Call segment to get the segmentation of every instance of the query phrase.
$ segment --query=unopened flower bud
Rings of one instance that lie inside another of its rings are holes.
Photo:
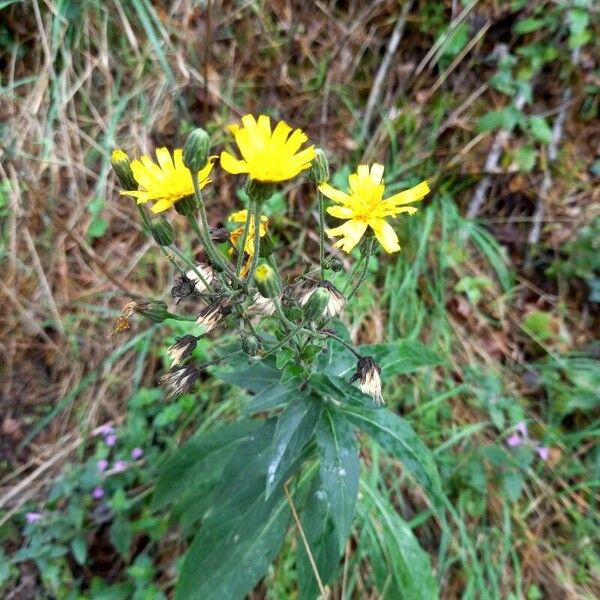
[[[210,140],[208,133],[203,128],[196,128],[189,134],[183,149],[183,163],[190,171],[197,172],[201,170],[206,165],[209,156]]]
[[[122,149],[116,149],[112,152],[111,163],[116,175],[123,190],[138,190],[138,185],[133,175],[128,156]]]
[[[343,269],[343,263],[336,257],[331,257],[329,260],[330,265],[330,269],[334,272],[341,272]]]
[[[317,322],[323,319],[326,315],[328,302],[329,302],[329,295],[326,289],[318,286],[308,297],[304,305],[304,315],[307,320],[311,322]]]
[[[254,277],[254,280],[258,290],[263,297],[268,298],[274,298],[280,294],[281,290],[281,284],[278,273],[271,267],[268,265],[264,264],[257,267]]]
[[[249,198],[257,202],[261,203],[267,200],[272,196],[274,188],[274,184],[270,182],[263,182],[253,179],[249,179],[246,185],[246,193],[248,194]]]
[[[328,181],[330,176],[329,165],[326,155],[322,149],[317,148],[315,151],[315,158],[314,158],[308,173],[309,180],[314,183],[320,184]]]
[[[188,334],[177,338],[175,343],[167,349],[167,352],[172,361],[172,365],[178,365],[191,355],[196,347],[198,338],[193,335]]]
[[[319,288],[323,291],[320,296],[327,298],[326,309],[324,316],[331,318],[337,317],[344,307],[346,302],[346,300],[342,293],[332,284],[328,281],[322,281],[318,283],[317,291]],[[309,290],[300,298],[300,304],[305,307],[314,293],[310,290]]]
[[[378,405],[384,404],[382,393],[382,384],[380,374],[382,368],[378,365],[371,356],[366,356],[358,359],[356,371],[350,379],[350,383],[357,381],[362,392],[371,396]]]
[[[260,344],[258,339],[253,335],[248,335],[242,339],[242,344],[241,342],[243,352],[249,356],[249,357],[253,357],[257,355],[260,348]]]
[[[134,302],[134,311],[148,319],[156,323],[160,323],[169,317],[168,308],[166,303],[162,301],[151,301],[147,302]]]
[[[183,216],[190,218],[193,217],[197,209],[196,199],[194,195],[189,195],[175,202],[174,207],[177,212]]]
[[[173,243],[175,235],[173,228],[166,218],[162,217],[153,218],[150,224],[150,232],[157,243],[162,246],[167,246]]]

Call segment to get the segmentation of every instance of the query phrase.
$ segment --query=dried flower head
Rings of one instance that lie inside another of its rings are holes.
[[[195,289],[195,282],[190,280],[186,275],[179,275],[176,280],[170,292],[172,297],[178,299],[177,302],[186,297],[191,295]]]
[[[199,325],[203,326],[203,334],[210,332],[221,320],[231,312],[231,306],[226,298],[222,298],[209,305],[202,310],[198,316],[196,322]]]
[[[397,235],[391,225],[386,221],[385,217],[394,217],[402,213],[414,214],[418,208],[405,205],[422,199],[430,190],[426,180],[414,187],[383,199],[385,187],[382,181],[384,166],[376,163],[370,167],[366,165],[359,165],[357,171],[349,176],[349,193],[343,192],[326,183],[319,186],[321,193],[336,204],[326,209],[329,214],[346,222],[340,226],[327,230],[328,235],[341,238],[334,245],[349,253],[358,243],[366,232],[367,227],[371,228],[377,239],[387,253],[398,252],[400,248]]]
[[[197,264],[195,270],[193,269],[186,272],[186,277],[193,285],[196,292],[201,293],[207,290],[206,284],[210,285],[214,278],[214,270],[209,265],[203,264]]]
[[[315,286],[311,285],[301,294],[300,301],[301,306],[305,306],[317,288],[324,289],[328,295],[328,299],[324,317],[332,318],[337,317],[343,309],[346,303],[345,297],[333,284],[328,281],[321,281]]]
[[[309,139],[301,129],[293,130],[287,123],[280,121],[272,131],[270,117],[261,114],[256,121],[253,115],[248,114],[242,117],[242,127],[236,124],[229,125],[243,159],[237,159],[228,152],[222,152],[220,158],[221,165],[224,170],[233,174],[247,173],[251,179],[263,182],[279,182],[291,179],[304,170],[309,168],[315,156],[315,150],[313,145],[301,150],[301,146]]]
[[[250,306],[245,310],[245,314],[250,317],[267,317],[273,315],[276,309],[273,299],[263,297],[260,293],[256,293]]]
[[[384,404],[382,393],[382,384],[380,375],[381,371],[380,366],[376,363],[372,357],[366,356],[360,358],[357,363],[356,371],[350,379],[351,383],[358,381],[362,392],[371,396],[378,405]]]
[[[177,365],[190,356],[191,356],[197,344],[199,337],[189,334],[177,338],[176,341],[167,351],[173,365]]]
[[[152,212],[156,213],[164,211],[170,208],[177,202],[194,194],[192,175],[190,171],[183,163],[183,149],[174,149],[173,157],[167,147],[156,148],[157,165],[149,156],[143,156],[138,160],[133,160],[130,164],[133,176],[140,189],[122,190],[121,194],[131,196],[137,199],[138,205],[150,201],[155,202],[151,208]],[[200,188],[204,188],[210,181],[209,177],[216,157],[210,157],[208,161],[198,172]]]
[[[192,365],[187,365],[171,370],[160,377],[159,383],[165,387],[167,391],[167,400],[175,399],[185,393],[189,392],[198,378],[200,373],[196,367]]]

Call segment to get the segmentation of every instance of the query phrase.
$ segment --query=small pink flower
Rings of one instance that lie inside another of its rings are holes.
[[[119,473],[125,471],[127,467],[127,463],[125,461],[121,460],[117,460],[113,465],[112,469],[114,473]]]
[[[98,486],[92,490],[91,495],[94,499],[101,499],[104,495],[104,490],[102,487]]]
[[[509,447],[515,447],[520,445],[524,442],[523,441],[522,437],[518,434],[514,433],[506,439],[506,442]]]
[[[515,427],[518,432],[525,438],[529,437],[528,436],[528,429],[527,425],[524,421],[520,421]]]
[[[144,454],[144,453],[143,449],[139,447],[135,447],[131,452],[131,457],[133,460],[137,460],[141,458]]]
[[[541,460],[546,461],[548,460],[550,452],[550,450],[548,447],[540,446],[536,449],[536,451]]]
[[[29,524],[33,524],[41,520],[43,517],[42,513],[32,512],[27,512],[25,515],[26,522]]]
[[[95,432],[94,435],[98,435],[107,436],[115,433],[116,431],[114,427],[108,424],[105,424],[98,427]]]
[[[117,436],[114,434],[108,434],[104,439],[105,443],[110,447],[112,447],[116,444],[117,440]]]
[[[97,470],[101,472],[105,471],[107,469],[108,465],[109,464],[107,459],[101,459],[97,461]]]

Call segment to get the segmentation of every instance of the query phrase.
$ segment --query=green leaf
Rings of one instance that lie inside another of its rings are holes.
[[[351,529],[353,520],[358,489],[360,463],[357,445],[353,429],[347,420],[342,414],[327,407],[322,414],[316,430],[316,437],[320,460],[320,478],[322,482],[322,490],[325,494],[331,509],[331,517],[334,523],[337,536],[338,548],[342,552]]]
[[[444,501],[440,477],[431,452],[420,439],[406,420],[386,409],[380,410],[362,409],[345,405],[342,409],[351,421],[371,437],[386,451],[399,459],[422,487],[428,496],[434,508],[441,513]]]
[[[520,171],[525,172],[530,172],[534,168],[536,161],[537,155],[537,151],[533,147],[529,146],[520,146],[515,153],[515,161]]]
[[[533,137],[539,141],[545,144],[549,144],[552,139],[552,130],[549,126],[544,118],[540,116],[531,116],[529,119],[529,125],[530,131]]]
[[[264,411],[268,411],[292,400],[299,394],[299,380],[293,380],[284,385],[278,382],[270,384],[253,397],[243,409],[244,414],[249,415]]]
[[[179,500],[192,490],[202,486],[204,477],[209,465],[220,460],[223,465],[223,461],[228,459],[233,449],[259,428],[260,423],[249,421],[242,421],[198,433],[180,447],[159,469],[158,479],[152,503],[154,509],[159,509],[175,500]]]
[[[266,571],[281,545],[289,522],[289,507],[283,493],[282,485],[277,486],[269,498],[265,500],[265,477],[275,425],[273,421],[268,421],[237,448],[223,474],[221,484],[215,491],[212,506],[205,518],[198,534],[188,550],[181,572],[176,592],[176,600],[240,600],[252,590]]]
[[[85,539],[81,537],[75,537],[71,542],[71,551],[76,562],[80,565],[84,565],[86,561],[87,555],[87,545]]]
[[[372,508],[366,516],[375,522],[374,529],[382,531],[377,539],[392,566],[391,573],[394,578],[399,596],[392,596],[400,600],[434,600],[438,598],[437,584],[434,578],[429,556],[420,546],[410,527],[400,516],[394,507],[386,498],[375,489],[370,487],[366,481],[361,481],[361,486],[365,493],[365,506],[371,504]]]
[[[412,340],[403,340],[401,341],[384,344],[364,345],[359,348],[361,354],[372,356],[382,369],[382,376],[384,378],[413,372],[422,367],[433,366],[441,363],[441,358],[431,349],[419,342]]]
[[[328,375],[324,373],[314,373],[309,377],[309,382],[312,388],[319,393],[319,395],[327,399],[330,399],[339,404],[343,403],[361,406],[373,406],[373,400],[370,396],[365,394],[358,388],[340,377]]]
[[[108,221],[100,216],[94,216],[89,224],[87,231],[87,238],[93,239],[101,237],[105,234],[109,224]]]
[[[499,110],[491,111],[479,119],[477,125],[477,129],[479,132],[490,131],[496,129],[502,129],[510,131],[515,127],[521,118],[521,113],[512,105]]]
[[[294,352],[289,348],[282,348],[277,352],[276,359],[276,365],[278,369],[282,369],[288,362],[294,358]]]
[[[323,482],[321,477],[318,473],[313,479],[308,493],[306,502],[300,515],[300,519],[304,533],[322,583],[326,585],[333,579],[339,566],[341,553],[334,524],[332,520],[332,506],[323,490]],[[304,544],[302,540],[298,538],[297,545],[297,563],[299,594],[297,600],[313,600],[319,596],[319,587]]]
[[[310,397],[300,396],[289,404],[278,418],[275,432],[272,440],[267,472],[266,489],[267,499],[281,481],[283,476],[290,466],[298,457],[311,438],[322,408],[321,403]]]
[[[546,25],[546,21],[544,19],[526,18],[528,19],[523,19],[517,22],[514,27],[513,32],[518,35],[530,33],[538,30],[542,28]]]
[[[225,382],[242,388],[253,393],[257,393],[269,385],[280,380],[281,372],[268,362],[260,362],[255,364],[250,368],[230,370],[218,369],[213,371],[213,375]]]

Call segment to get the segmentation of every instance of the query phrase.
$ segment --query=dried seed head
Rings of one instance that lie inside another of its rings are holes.
[[[210,332],[221,320],[231,312],[231,306],[227,299],[223,298],[216,301],[202,310],[198,316],[196,323],[203,327],[203,334]]]
[[[275,311],[275,305],[272,299],[263,297],[260,293],[256,293],[250,306],[246,309],[245,313],[247,316],[266,317],[273,315]]]
[[[214,270],[208,265],[202,264],[198,264],[195,270],[193,269],[186,272],[186,279],[192,283],[196,292],[201,293],[207,290],[206,284],[210,285],[214,277]]]
[[[380,366],[376,363],[372,357],[366,356],[358,359],[356,371],[350,379],[351,383],[358,381],[362,392],[371,396],[378,405],[384,404],[384,400],[382,394],[382,384],[380,375],[381,371]]]
[[[181,299],[186,297],[190,295],[194,292],[195,286],[194,282],[189,279],[186,275],[181,275],[176,279],[175,283],[171,289],[171,296],[175,298]]]
[[[169,348],[167,352],[171,360],[173,365],[178,365],[192,354],[197,344],[198,337],[193,335],[188,334],[177,338],[175,343]]]
[[[218,244],[223,243],[228,241],[230,237],[230,233],[228,229],[224,227],[210,227],[210,233],[212,241]]]
[[[175,399],[185,393],[189,392],[197,380],[200,374],[199,370],[194,365],[186,365],[170,371],[161,376],[159,383],[165,387],[167,392],[167,400]]]

